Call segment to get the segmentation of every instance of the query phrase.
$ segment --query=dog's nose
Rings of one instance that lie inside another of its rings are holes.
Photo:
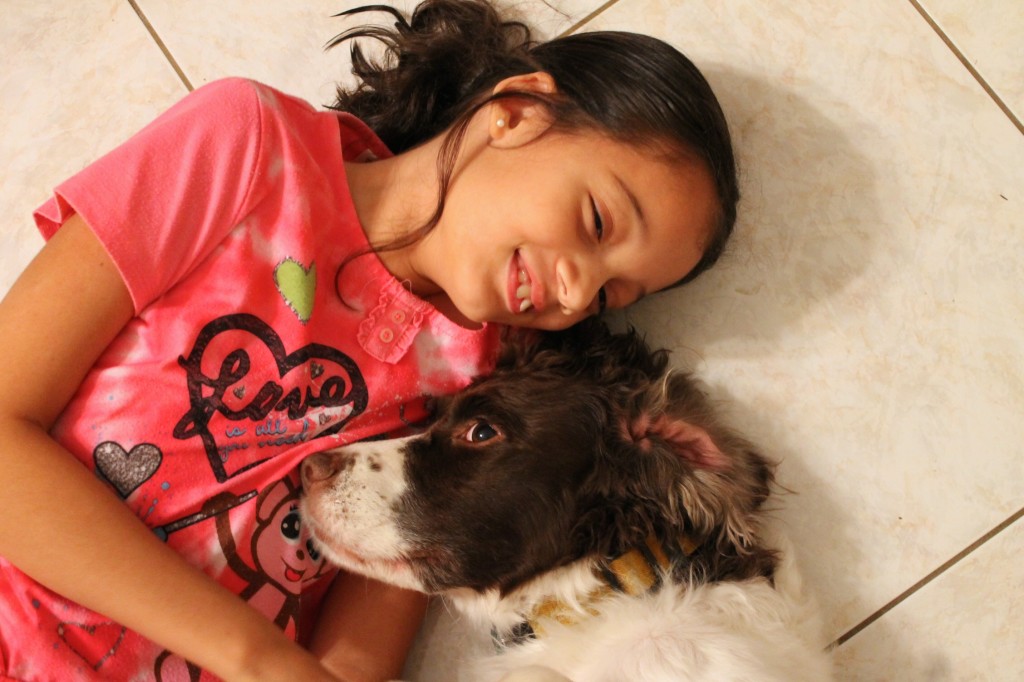
[[[341,468],[342,457],[329,451],[312,455],[303,461],[300,468],[300,473],[303,485],[307,487],[315,483],[327,480],[336,475]]]

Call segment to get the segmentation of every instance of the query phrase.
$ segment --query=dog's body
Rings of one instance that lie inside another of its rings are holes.
[[[517,669],[516,679],[571,679],[577,682],[689,680],[829,680],[829,659],[815,639],[815,619],[804,599],[788,553],[765,539],[760,517],[772,480],[772,466],[742,439],[718,424],[702,393],[683,375],[666,372],[666,354],[650,352],[634,334],[613,335],[596,323],[505,359],[496,372],[440,406],[437,420],[425,434],[403,439],[358,444],[312,457],[303,466],[303,516],[326,555],[345,568],[409,588],[446,596],[461,612],[493,630],[504,651],[481,662],[475,680],[496,680]]]

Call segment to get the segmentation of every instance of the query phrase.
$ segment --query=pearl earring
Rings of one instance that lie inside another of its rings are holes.
[[[501,128],[505,127],[505,122],[503,118],[498,118],[495,122],[496,127]]]

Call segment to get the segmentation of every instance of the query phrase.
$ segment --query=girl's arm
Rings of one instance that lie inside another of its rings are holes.
[[[0,334],[4,350],[0,355],[0,487],[4,492],[4,514],[0,515],[0,553],[34,579],[58,593],[131,628],[226,680],[335,680],[314,657],[286,638],[275,626],[159,541],[94,475],[48,435],[48,431],[100,354],[133,315],[131,298],[114,265],[86,224],[75,215],[57,232],[0,303]]]
[[[405,659],[425,614],[428,598],[421,593],[402,589],[342,571],[337,577],[324,601],[310,648],[332,672],[355,682],[377,682],[401,677]]]

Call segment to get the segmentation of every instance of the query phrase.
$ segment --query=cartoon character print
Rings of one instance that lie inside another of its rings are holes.
[[[202,518],[214,517],[218,542],[231,570],[248,584],[238,595],[268,617],[291,637],[295,637],[300,611],[300,597],[303,584],[318,579],[331,569],[313,543],[307,532],[303,532],[298,507],[301,490],[289,477],[269,485],[256,498],[256,527],[250,538],[251,566],[239,553],[228,512],[252,497],[251,493],[241,496],[225,491],[210,499],[203,507]],[[200,679],[201,672],[198,667],[165,650],[156,660],[154,670],[157,681],[186,680],[194,682]]]
[[[256,499],[256,527],[251,536],[250,545],[252,565],[246,562],[238,552],[234,533],[227,514],[217,515],[215,521],[219,544],[230,568],[248,584],[239,595],[269,617],[290,636],[294,636],[298,621],[302,585],[319,578],[330,569],[307,533],[303,532],[298,506],[301,489],[289,478],[285,478],[264,489]],[[221,493],[207,504],[221,506],[235,498],[233,493]]]

